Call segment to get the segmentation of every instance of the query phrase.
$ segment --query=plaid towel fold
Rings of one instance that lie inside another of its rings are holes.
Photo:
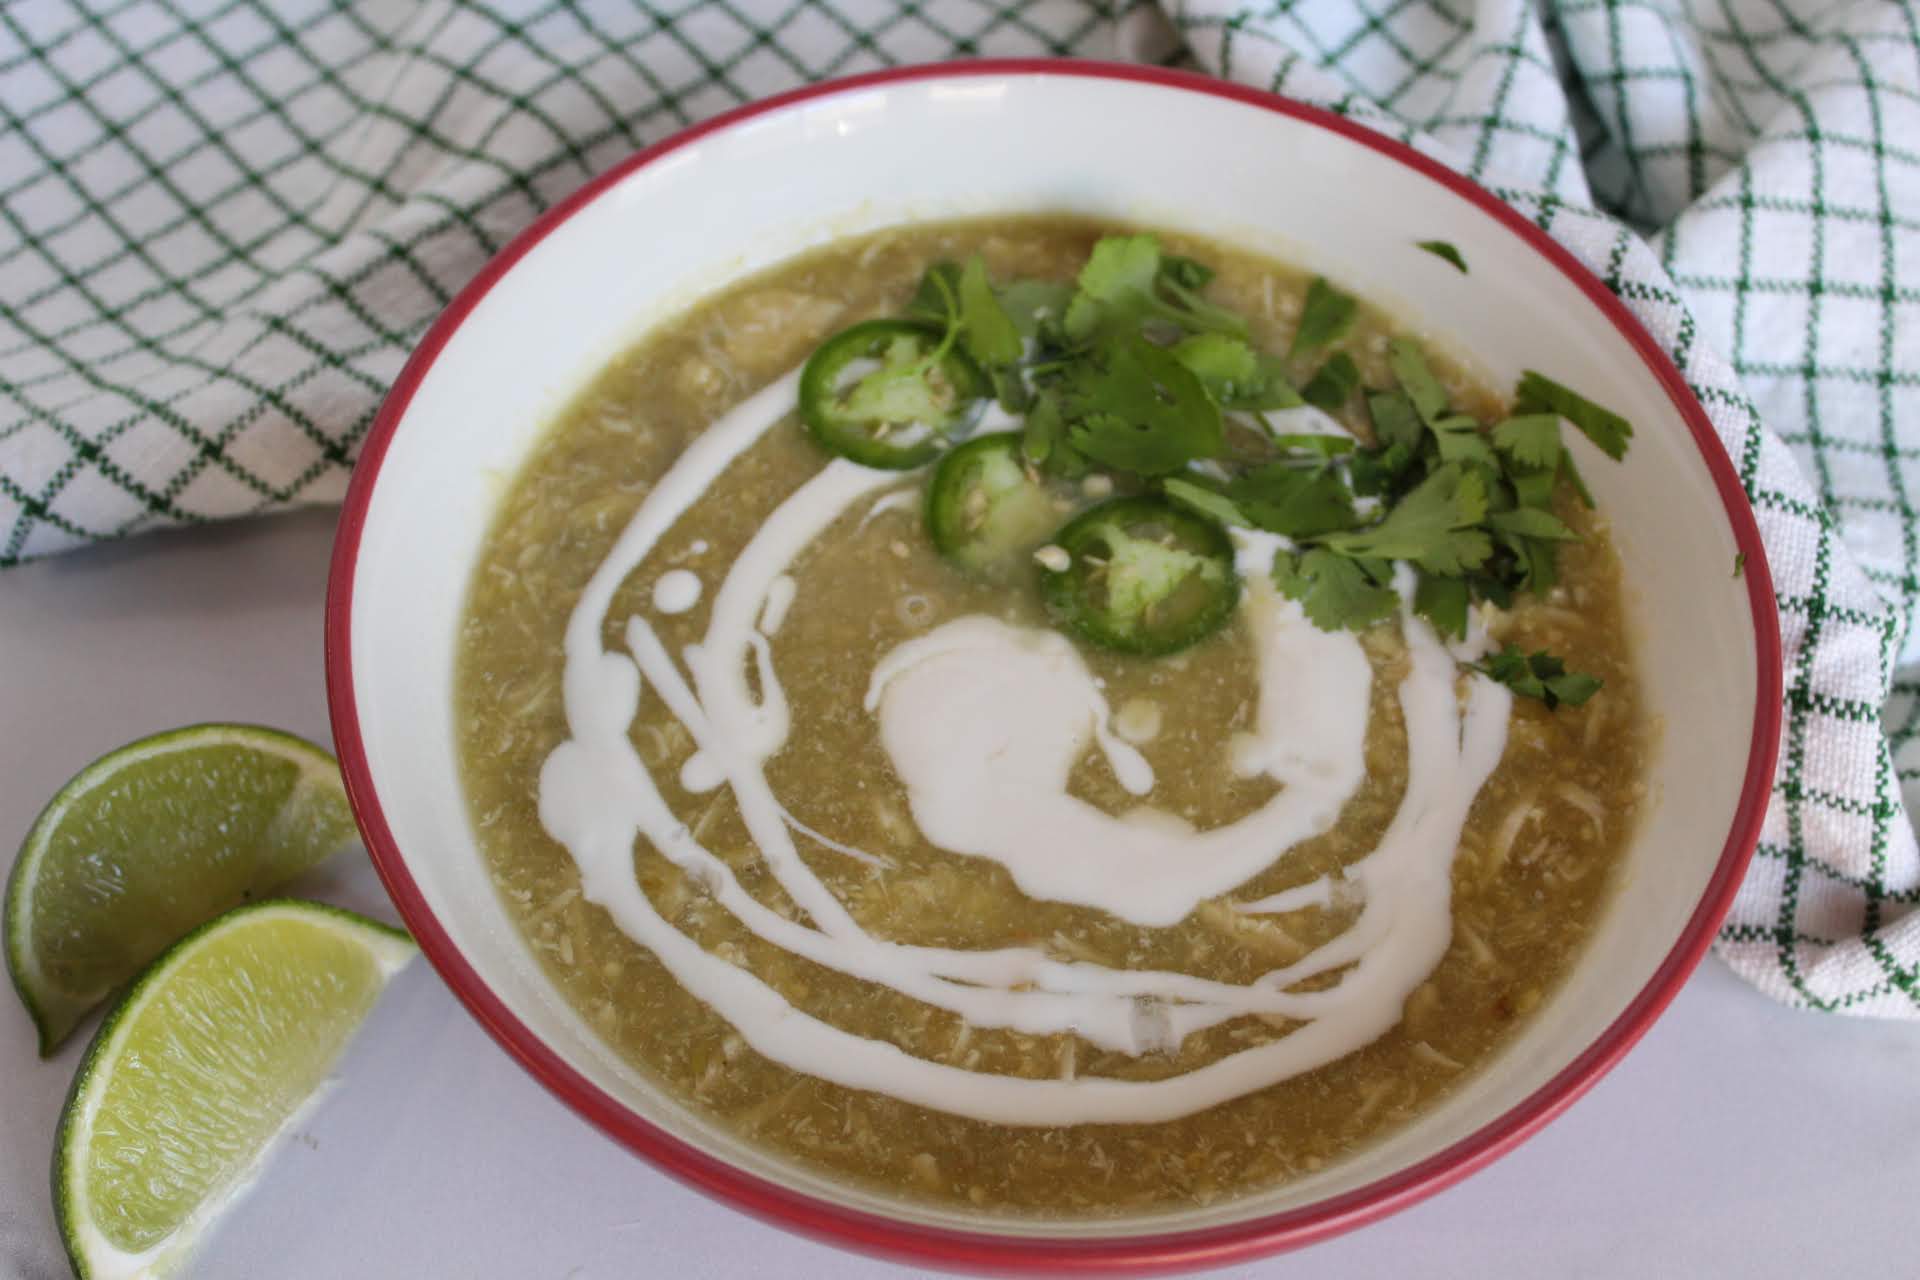
[[[501,3],[215,0],[178,4],[0,4],[0,565],[147,529],[337,499],[377,402],[425,326],[482,262],[543,208],[627,153],[716,111],[821,77],[953,56],[1079,55],[1181,63],[1329,107],[1410,142],[1498,191],[1595,269],[1668,349],[1709,412],[1754,501],[1776,579],[1788,665],[1782,762],[1758,857],[1719,942],[1723,957],[1770,996],[1826,1010],[1920,1017],[1920,860],[1900,787],[1920,774],[1920,649],[1905,644],[1920,587],[1920,25],[1914,4],[1866,0],[1290,0],[1097,3],[1092,0],[704,0],[646,8],[621,0]]]

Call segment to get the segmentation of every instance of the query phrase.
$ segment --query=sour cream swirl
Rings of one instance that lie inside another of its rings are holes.
[[[797,370],[748,399],[699,436],[650,493],[584,591],[565,629],[563,682],[568,736],[545,761],[539,781],[540,820],[579,865],[583,893],[764,1056],[801,1073],[978,1120],[1014,1125],[1151,1122],[1184,1116],[1336,1060],[1382,1035],[1451,941],[1450,870],[1468,808],[1503,753],[1511,695],[1477,676],[1459,690],[1456,663],[1425,622],[1402,610],[1411,668],[1396,692],[1407,727],[1410,775],[1401,806],[1377,847],[1333,882],[1304,886],[1240,909],[1273,912],[1358,900],[1358,918],[1328,944],[1245,985],[1056,959],[1034,948],[965,950],[905,945],[866,933],[798,853],[790,819],[764,774],[793,727],[772,657],[773,635],[793,598],[792,562],[843,516],[900,477],[836,459],[784,500],[735,559],[715,591],[705,634],[675,658],[642,616],[624,619],[624,653],[601,640],[615,591],[725,469],[793,409]],[[941,849],[1000,862],[1026,894],[1097,908],[1146,927],[1175,924],[1203,901],[1232,892],[1332,825],[1361,781],[1372,672],[1355,636],[1320,632],[1266,583],[1274,539],[1241,538],[1245,607],[1262,685],[1254,732],[1222,766],[1270,775],[1281,787],[1268,804],[1237,822],[1203,832],[1150,805],[1112,816],[1067,793],[1068,771],[1095,744],[1130,794],[1151,797],[1152,765],[1110,730],[1111,709],[1072,646],[1059,636],[982,617],[961,618],[899,646],[875,667],[866,699],[921,831]],[[1191,1032],[1251,1013],[1300,1020],[1286,1036],[1160,1081],[1019,1078],[949,1066],[837,1027],[795,1007],[754,973],[704,949],[658,913],[633,875],[632,850],[640,837],[681,868],[753,934],[793,954],[959,1015],[974,1025],[1039,1035],[1072,1032],[1100,1047],[1135,1054],[1170,1048]],[[760,903],[671,810],[627,735],[643,697],[652,695],[685,726],[696,747],[679,780],[692,791],[728,786],[768,869],[809,919],[798,923]],[[1310,993],[1291,990],[1307,978],[1339,971],[1338,981]]]

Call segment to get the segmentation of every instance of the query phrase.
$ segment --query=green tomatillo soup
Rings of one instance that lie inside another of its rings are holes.
[[[683,1100],[776,1152],[868,1184],[1015,1214],[1172,1209],[1251,1191],[1315,1170],[1431,1107],[1498,1049],[1561,978],[1602,908],[1641,801],[1648,743],[1621,606],[1620,566],[1561,437],[1574,427],[1617,458],[1631,427],[1544,372],[1505,396],[1368,305],[1287,266],[1223,247],[1054,218],[932,225],[844,241],[728,289],[661,328],[610,365],[558,420],[507,492],[474,577],[460,642],[457,700],[465,782],[480,843],[506,907],[556,986],[615,1050]]]

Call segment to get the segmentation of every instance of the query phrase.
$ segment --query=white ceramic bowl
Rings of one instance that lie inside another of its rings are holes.
[[[448,983],[507,1049],[589,1120],[681,1177],[783,1224],[859,1248],[949,1265],[1029,1269],[1141,1270],[1211,1263],[1314,1240],[1407,1204],[1486,1163],[1562,1109],[1620,1057],[1669,1000],[1707,947],[1751,854],[1771,776],[1779,718],[1780,660],[1772,593],[1756,529],[1731,466],[1677,372],[1616,300],[1536,228],[1457,175],[1343,119],[1219,82],[1143,69],[1060,62],[968,64],[890,72],[810,88],[732,113],[637,155],[551,211],[495,259],[441,316],[394,387],[365,446],[342,520],[328,602],[327,659],[334,732],[363,835],[402,915]],[[1205,234],[1292,259],[1453,338],[1501,386],[1533,366],[1600,396],[1638,428],[1625,464],[1583,468],[1616,530],[1650,702],[1666,723],[1650,809],[1628,856],[1619,893],[1565,987],[1485,1070],[1414,1125],[1309,1179],[1219,1206],[1136,1219],[1015,1223],[841,1184],[755,1149],[671,1100],[620,1062],[551,990],[493,894],[471,831],[457,773],[451,690],[456,619],[499,489],[567,398],[623,347],[703,294],[827,240],[919,219],[1048,211],[1103,215]],[[1430,237],[1453,242],[1472,266],[1470,277],[1412,245]]]

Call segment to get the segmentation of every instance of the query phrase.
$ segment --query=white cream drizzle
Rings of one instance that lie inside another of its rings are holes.
[[[862,532],[874,519],[889,512],[896,511],[911,512],[917,510],[921,502],[921,497],[917,487],[903,487],[875,499],[856,527]]]
[[[650,494],[585,589],[565,631],[564,697],[570,737],[550,754],[539,779],[540,818],[578,863],[583,891],[762,1054],[797,1071],[983,1121],[1022,1125],[1161,1121],[1192,1113],[1326,1063],[1365,1045],[1397,1023],[1403,1003],[1443,956],[1451,936],[1450,869],[1468,807],[1503,751],[1511,695],[1477,676],[1457,691],[1455,661],[1424,622],[1402,610],[1412,669],[1399,688],[1411,766],[1403,803],[1375,851],[1348,867],[1338,885],[1323,880],[1240,906],[1254,912],[1359,906],[1352,925],[1325,946],[1246,985],[1056,960],[1033,947],[972,951],[904,945],[866,934],[796,851],[794,830],[841,854],[884,866],[885,861],[798,824],[770,790],[763,768],[793,727],[769,644],[793,598],[792,560],[856,503],[900,477],[835,460],[779,505],[734,561],[714,596],[705,636],[674,660],[642,617],[625,621],[626,654],[603,648],[600,633],[616,589],[727,466],[792,410],[797,370],[744,402],[696,439]],[[1130,794],[1151,795],[1152,765],[1112,731],[1106,698],[1062,637],[982,617],[957,619],[900,645],[875,668],[867,697],[922,832],[943,849],[999,861],[1028,893],[1103,909],[1143,925],[1168,925],[1283,859],[1289,846],[1328,829],[1362,778],[1371,670],[1354,636],[1319,632],[1268,586],[1265,570],[1279,539],[1239,538],[1239,561],[1250,582],[1242,612],[1260,665],[1260,706],[1237,764],[1282,784],[1272,801],[1238,822],[1203,832],[1148,806],[1115,818],[1066,793],[1066,773],[1095,743]],[[1300,1020],[1287,1036],[1166,1080],[1022,1079],[946,1066],[842,1030],[797,1009],[753,974],[704,949],[658,914],[632,873],[635,838],[645,838],[757,936],[797,955],[955,1013],[974,1025],[1043,1034],[1071,1031],[1101,1047],[1136,1054],[1172,1047],[1193,1031],[1254,1012]],[[627,735],[647,687],[687,729],[697,749],[680,774],[689,791],[729,786],[767,867],[808,918],[792,921],[757,901],[669,808]],[[1343,969],[1338,982],[1313,993],[1288,990],[1307,978]]]
[[[675,569],[662,574],[653,587],[652,598],[655,609],[662,614],[678,614],[691,609],[699,601],[703,586],[697,575],[685,569]]]
[[[769,637],[775,636],[783,625],[786,614],[796,596],[797,584],[791,575],[783,574],[774,579],[768,590],[759,625],[761,632]]]

